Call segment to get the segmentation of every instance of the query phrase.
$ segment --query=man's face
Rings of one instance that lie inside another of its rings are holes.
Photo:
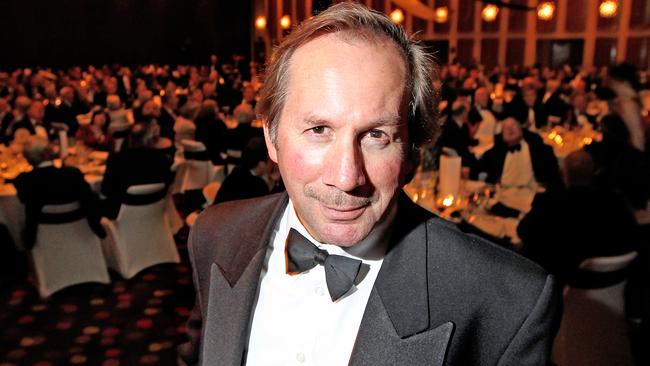
[[[152,100],[148,100],[143,106],[142,111],[142,115],[147,116],[151,116],[158,117],[159,115],[159,110],[157,104]]]
[[[28,110],[28,114],[29,118],[39,121],[43,119],[44,115],[44,107],[42,103],[40,102],[32,102]]]
[[[488,103],[488,93],[486,88],[480,88],[476,89],[475,96],[475,103],[484,108],[487,107]]]
[[[537,95],[536,91],[532,89],[526,89],[523,93],[523,97],[525,102],[527,106],[532,107],[534,106],[536,101]]]
[[[356,40],[343,40],[334,33],[317,38],[302,46],[294,53],[289,70],[288,92],[277,131],[276,145],[272,142],[267,129],[265,133],[270,158],[278,163],[285,185],[295,207],[298,216],[311,235],[318,241],[343,246],[352,246],[367,236],[395,201],[396,194],[404,182],[404,176],[412,167],[408,157],[408,133],[404,95],[406,74],[404,62],[393,45],[387,42],[370,43]]]
[[[503,140],[506,145],[511,146],[516,144],[520,142],[523,136],[522,128],[518,121],[512,118],[508,118],[503,122],[502,127],[502,132]]]

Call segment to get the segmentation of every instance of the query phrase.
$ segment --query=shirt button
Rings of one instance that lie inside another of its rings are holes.
[[[304,363],[305,361],[305,357],[304,353],[297,353],[296,356],[296,360],[301,363]]]
[[[324,295],[324,291],[322,287],[316,287],[314,291],[315,291],[315,292],[318,296],[322,296]]]

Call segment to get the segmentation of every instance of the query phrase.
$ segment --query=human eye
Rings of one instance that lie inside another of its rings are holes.
[[[390,136],[384,131],[380,129],[374,129],[368,130],[362,138],[362,142],[368,144],[375,146],[383,146],[388,145],[391,141]]]
[[[310,128],[308,131],[313,134],[317,135],[321,135],[325,133],[326,131],[326,127],[324,126],[317,126]]]
[[[327,126],[323,125],[317,125],[307,128],[304,133],[311,140],[315,141],[319,141],[326,140],[330,138],[332,133],[331,129]]]

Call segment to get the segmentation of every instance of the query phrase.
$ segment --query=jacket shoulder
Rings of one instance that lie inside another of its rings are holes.
[[[466,269],[467,271],[461,279],[468,281],[481,281],[487,278],[493,278],[497,279],[511,277],[520,283],[537,283],[543,287],[547,274],[541,267],[532,261],[513,251],[472,234],[464,233],[454,225],[436,217],[427,220],[427,227],[428,237],[433,238],[428,245],[438,247],[432,253],[444,253],[446,260],[452,263],[456,270]]]
[[[211,258],[211,262],[219,258],[227,257],[232,258],[241,246],[239,243],[248,242],[257,242],[263,236],[267,226],[273,219],[274,213],[286,198],[286,194],[280,193],[252,199],[229,201],[209,207],[200,214],[191,230],[189,246],[196,258]]]

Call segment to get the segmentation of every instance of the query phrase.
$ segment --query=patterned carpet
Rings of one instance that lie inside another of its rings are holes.
[[[175,238],[182,260],[180,264],[164,264],[148,268],[129,280],[122,279],[116,273],[112,273],[110,285],[86,284],[71,287],[56,293],[48,300],[41,300],[32,284],[26,281],[17,282],[0,294],[0,366],[18,366],[90,365],[107,366],[132,365],[176,365],[176,346],[186,341],[185,324],[194,301],[194,292],[186,247],[187,228],[183,228]]]

